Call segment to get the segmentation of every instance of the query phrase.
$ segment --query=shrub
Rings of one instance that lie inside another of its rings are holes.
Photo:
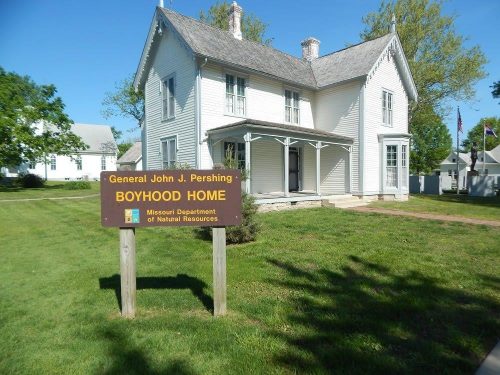
[[[40,176],[33,174],[23,174],[18,177],[15,184],[24,188],[40,188],[44,186],[44,181]]]
[[[69,181],[71,182],[67,182],[64,186],[64,189],[69,190],[78,190],[91,189],[91,185],[89,181]]]
[[[255,240],[260,229],[260,227],[256,220],[256,215],[258,207],[255,203],[255,198],[243,192],[242,197],[242,221],[240,225],[226,227],[226,243],[236,244],[250,242]]]

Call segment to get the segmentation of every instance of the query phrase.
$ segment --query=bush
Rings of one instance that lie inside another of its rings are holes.
[[[44,181],[40,176],[33,174],[23,174],[18,177],[15,184],[24,188],[40,188],[44,186]]]
[[[91,189],[91,185],[89,181],[69,181],[71,182],[67,182],[64,186],[64,189],[69,190],[78,190]]]
[[[230,226],[226,227],[226,243],[231,244],[239,244],[253,241],[255,240],[260,229],[260,225],[256,222],[256,215],[258,207],[255,203],[255,198],[243,192],[241,199],[242,201],[242,221],[240,225],[236,226]],[[198,232],[199,236],[204,239],[212,239],[212,232],[211,227],[201,227]]]

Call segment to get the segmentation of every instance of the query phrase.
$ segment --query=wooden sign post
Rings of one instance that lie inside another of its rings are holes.
[[[120,228],[120,263],[121,297],[122,316],[126,318],[135,318],[136,302],[136,259],[135,228]]]
[[[227,305],[226,302],[226,231],[225,227],[212,227],[213,247],[213,278],[214,300],[214,316],[222,316],[226,314]]]
[[[136,259],[135,228],[150,226],[209,226],[213,228],[213,274],[214,296],[214,316],[222,316],[226,314],[227,307],[226,298],[226,225],[239,225],[241,221],[241,177],[239,170],[165,170],[163,171],[126,171],[101,173],[101,221],[103,226],[120,228],[120,251],[121,295],[122,316],[126,318],[134,318],[136,313]]]

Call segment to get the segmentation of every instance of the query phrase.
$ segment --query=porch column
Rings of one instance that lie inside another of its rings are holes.
[[[289,152],[290,138],[286,137],[284,141],[284,193],[285,197],[289,197]]]
[[[318,141],[316,145],[316,193],[317,195],[321,195],[321,189],[320,185],[321,181],[320,174],[321,161],[320,154],[322,146],[322,142]]]
[[[244,136],[245,144],[245,164],[246,176],[247,178],[245,182],[245,192],[248,194],[252,193],[251,192],[251,132],[247,132]]]

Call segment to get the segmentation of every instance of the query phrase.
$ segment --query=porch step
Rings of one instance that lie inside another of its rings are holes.
[[[349,208],[362,206],[366,206],[369,202],[366,201],[355,196],[347,195],[341,196],[332,196],[327,198],[329,199],[322,200],[322,205],[326,207],[331,207],[344,209],[345,208]]]

